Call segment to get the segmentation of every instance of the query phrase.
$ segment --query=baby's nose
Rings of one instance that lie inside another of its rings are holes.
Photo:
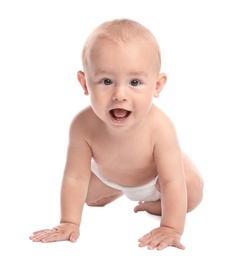
[[[112,100],[115,101],[127,101],[126,88],[123,86],[116,86],[114,89],[113,95],[112,96]]]

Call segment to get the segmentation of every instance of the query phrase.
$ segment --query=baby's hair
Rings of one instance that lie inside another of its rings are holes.
[[[104,22],[94,29],[87,39],[83,47],[82,54],[82,63],[85,68],[87,64],[87,57],[89,52],[91,51],[92,47],[96,42],[101,40],[106,41],[110,41],[117,44],[121,43],[125,43],[133,40],[138,41],[146,41],[152,44],[153,48],[155,48],[159,64],[159,71],[161,64],[161,58],[159,45],[156,39],[149,29],[148,29],[141,24],[133,20],[129,19],[116,19]]]

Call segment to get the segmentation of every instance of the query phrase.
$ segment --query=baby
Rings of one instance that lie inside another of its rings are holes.
[[[135,212],[144,211],[161,216],[161,225],[139,239],[139,246],[160,250],[170,246],[185,249],[180,240],[184,229],[186,213],[197,207],[202,200],[203,186],[203,180],[196,167],[187,155],[182,152],[178,140],[175,128],[170,118],[159,108],[153,104],[153,98],[158,98],[167,80],[166,74],[161,72],[161,57],[158,43],[152,33],[142,25],[135,21],[128,19],[116,19],[102,24],[95,29],[86,40],[82,53],[83,71],[78,72],[78,79],[84,91],[85,95],[89,95],[91,105],[75,116],[70,127],[69,144],[61,191],[61,215],[60,224],[52,229],[47,229],[34,232],[30,239],[35,242],[48,242],[64,240],[76,242],[79,236],[82,212],[85,203],[89,206],[103,206],[115,200],[124,194],[130,200],[138,201]]]

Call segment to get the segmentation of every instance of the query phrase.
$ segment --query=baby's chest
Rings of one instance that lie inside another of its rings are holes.
[[[153,156],[153,148],[150,142],[146,142],[143,140],[139,140],[136,142],[127,142],[105,143],[100,143],[93,146],[93,156],[96,162],[100,164],[104,164],[109,163],[114,164],[120,166],[128,165],[134,168],[145,168],[149,165],[152,165],[153,161],[154,161]]]

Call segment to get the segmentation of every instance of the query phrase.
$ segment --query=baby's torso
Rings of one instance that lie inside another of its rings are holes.
[[[97,165],[99,172],[106,178],[110,181],[126,187],[136,186],[140,186],[148,182],[156,176],[157,172],[153,154],[153,148],[151,145],[150,141],[147,137],[139,139],[137,137],[132,140],[121,140],[110,141],[103,138],[96,140],[92,145],[93,158]]]

